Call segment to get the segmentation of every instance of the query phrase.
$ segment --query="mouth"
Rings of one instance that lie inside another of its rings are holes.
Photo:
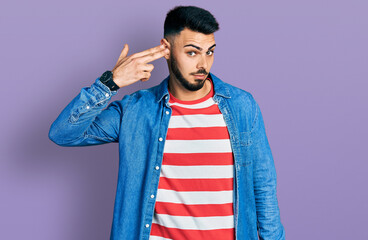
[[[202,74],[200,74],[196,75],[198,74],[194,75],[196,78],[203,79],[206,77],[206,75]]]

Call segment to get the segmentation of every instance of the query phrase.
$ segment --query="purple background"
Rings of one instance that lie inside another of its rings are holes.
[[[109,239],[118,171],[118,144],[109,144],[92,147],[66,148],[57,146],[48,139],[49,127],[61,111],[79,92],[82,87],[88,86],[107,69],[112,69],[125,43],[130,45],[129,55],[158,45],[163,33],[163,24],[167,11],[177,5],[196,5],[210,10],[220,23],[220,30],[215,33],[216,48],[215,59],[211,71],[223,80],[251,92],[261,107],[277,171],[279,205],[287,239],[309,240],[314,239],[368,239],[366,228],[368,210],[367,201],[367,126],[368,28],[367,1],[350,0],[266,1],[240,1],[228,3],[224,1],[74,1],[7,1],[0,3],[0,52],[1,90],[0,99],[2,103],[0,145],[0,239],[76,240],[85,239]],[[152,62],[155,66],[149,82],[138,82],[119,91],[113,100],[117,100],[134,91],[159,84],[168,74],[165,58]]]

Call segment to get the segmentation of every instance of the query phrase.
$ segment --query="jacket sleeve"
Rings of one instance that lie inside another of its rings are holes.
[[[255,109],[255,116],[251,133],[253,142],[252,146],[253,164],[254,189],[257,218],[257,227],[259,238],[262,240],[285,240],[285,231],[281,222],[276,191],[276,187],[277,183],[276,178],[277,176],[273,158],[266,134],[264,123],[261,111],[257,103],[253,98],[253,109]]]
[[[61,146],[82,146],[102,144],[110,142],[117,142],[119,138],[120,119],[122,118],[123,106],[128,100],[130,95],[125,95],[121,101],[115,101],[107,105],[112,96],[118,92],[116,91],[112,91],[97,78],[93,84],[89,87],[82,88],[81,92],[65,107],[57,118],[52,124],[49,131],[49,139]]]

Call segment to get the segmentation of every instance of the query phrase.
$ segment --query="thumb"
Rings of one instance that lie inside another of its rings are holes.
[[[126,57],[128,53],[129,49],[129,48],[128,44],[124,44],[124,47],[119,57],[119,61],[120,60]]]

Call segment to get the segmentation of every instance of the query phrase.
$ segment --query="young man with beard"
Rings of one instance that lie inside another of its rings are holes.
[[[159,46],[128,56],[128,45],[125,45],[115,66],[111,71],[107,71],[89,87],[84,88],[66,107],[52,125],[49,134],[50,139],[60,146],[83,146],[119,142],[119,173],[111,234],[110,239],[173,239],[177,240],[186,239],[261,239],[278,240],[285,239],[284,227],[281,223],[276,192],[276,173],[273,158],[267,138],[260,108],[250,93],[224,82],[210,72],[214,59],[215,41],[213,33],[219,29],[217,21],[209,11],[193,6],[178,6],[167,13],[164,26],[164,36]],[[150,78],[153,65],[148,63],[162,57],[166,57],[170,74],[158,85],[151,88],[137,91],[107,105],[112,96],[121,88],[139,81],[146,81]]]

